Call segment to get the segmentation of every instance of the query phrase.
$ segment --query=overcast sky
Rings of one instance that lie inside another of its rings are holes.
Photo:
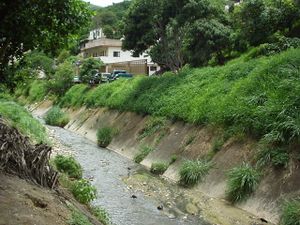
[[[104,7],[110,5],[112,5],[114,3],[118,3],[124,1],[122,0],[83,0],[86,2],[90,2],[92,4]]]

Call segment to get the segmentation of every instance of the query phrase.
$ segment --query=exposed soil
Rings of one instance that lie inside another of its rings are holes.
[[[0,225],[40,225],[44,224],[51,225],[65,225],[70,217],[71,213],[66,204],[66,202],[53,191],[48,190],[29,183],[15,176],[7,175],[0,173]]]

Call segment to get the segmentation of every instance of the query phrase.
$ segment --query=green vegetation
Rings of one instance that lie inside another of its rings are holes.
[[[193,135],[189,136],[185,143],[185,146],[187,146],[193,143],[196,137],[196,135]]]
[[[72,186],[71,190],[75,198],[80,202],[84,204],[87,204],[94,200],[96,197],[96,188],[93,186],[91,184],[88,180],[85,179],[75,180]]]
[[[154,150],[155,149],[149,146],[141,146],[141,148],[140,148],[138,153],[136,153],[135,157],[134,155],[134,160],[136,163],[140,163],[148,154]]]
[[[69,225],[92,225],[92,224],[85,215],[84,215],[78,211],[74,209],[73,211],[72,209],[72,213],[71,218],[68,222]]]
[[[111,142],[113,138],[114,134],[115,136],[117,132],[116,129],[109,127],[102,127],[104,128],[99,128],[97,131],[97,141],[99,146],[104,148],[108,146]]]
[[[45,81],[34,80],[31,84],[29,88],[28,99],[31,102],[38,102],[44,100],[48,92],[47,86]]]
[[[72,86],[60,100],[60,106],[63,107],[71,107],[71,106],[75,107],[83,105],[85,93],[88,91],[88,86],[84,84],[77,84],[79,85]]]
[[[64,127],[69,121],[69,119],[66,113],[62,112],[60,108],[57,106],[53,106],[46,114],[44,119],[45,119],[46,124],[54,126]]]
[[[170,165],[176,162],[178,158],[178,156],[176,155],[172,155],[170,161],[169,165],[170,163]]]
[[[257,164],[262,167],[268,165],[268,163],[271,163],[274,167],[279,168],[285,168],[288,166],[289,160],[289,155],[286,149],[281,147],[267,147],[263,146],[259,151],[257,157]]]
[[[73,157],[69,156],[57,155],[54,159],[53,161],[57,170],[60,172],[67,174],[70,178],[81,179],[82,177],[82,170],[81,166]]]
[[[281,225],[300,225],[300,200],[299,198],[297,199],[287,201],[284,203],[281,218]]]
[[[111,225],[112,223],[111,224],[111,219],[109,215],[105,209],[98,207],[92,206],[91,209],[92,214],[99,220],[97,221],[99,221],[104,225]]]
[[[208,173],[212,166],[213,165],[209,162],[204,160],[199,160],[191,161],[193,160],[188,160],[184,162],[180,168],[179,174],[180,176],[180,183],[190,186],[194,185],[201,181]]]
[[[15,127],[25,135],[29,136],[31,140],[33,140],[38,143],[49,143],[49,141],[47,137],[45,129],[41,123],[37,120],[33,118],[31,114],[22,107],[14,102],[6,101],[2,99],[1,101],[0,99],[0,116],[12,122],[12,125]]]
[[[212,151],[215,153],[221,150],[221,149],[224,144],[224,140],[221,138],[214,138],[212,144],[211,152]]]
[[[160,130],[165,126],[166,122],[166,118],[162,117],[150,117],[150,119],[146,122],[145,127],[139,133],[139,139],[143,139],[145,137],[150,136]]]
[[[169,164],[164,162],[154,162],[156,163],[152,163],[150,170],[151,173],[159,175],[164,173],[168,168]]]
[[[243,164],[243,165],[234,168],[229,171],[228,175],[227,192],[227,199],[233,203],[239,202],[246,199],[248,197],[254,192],[259,182],[260,178],[260,173],[254,168],[247,164]]]
[[[296,94],[300,88],[298,78],[300,63],[300,49],[292,49],[277,55],[249,60],[245,59],[247,55],[241,57],[228,63],[224,66],[216,67],[208,67],[197,69],[186,68],[177,75],[168,73],[160,77],[154,77],[148,78],[138,77],[134,79],[118,81],[86,91],[83,103],[90,107],[107,107],[124,111],[133,111],[139,113],[163,116],[172,119],[181,120],[195,124],[213,124],[233,130],[237,133],[246,133],[258,138],[264,138],[267,142],[286,143],[300,136],[300,114],[294,110],[298,103],[298,98]]]
[[[79,77],[81,81],[85,83],[89,83],[90,80],[93,80],[94,76],[98,71],[103,64],[101,60],[95,59],[91,57],[92,58],[88,58],[84,60],[83,61],[80,70]]]

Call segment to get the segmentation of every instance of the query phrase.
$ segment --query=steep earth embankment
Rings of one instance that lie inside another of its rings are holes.
[[[142,116],[135,113],[127,112],[120,112],[103,108],[97,109],[86,109],[85,107],[76,109],[66,109],[71,119],[69,123],[65,128],[75,132],[95,142],[97,141],[96,137],[97,129],[103,127],[112,127],[117,129],[118,133],[114,138],[108,148],[122,155],[132,159],[143,145],[151,146],[155,149],[140,163],[149,168],[153,162],[169,162],[172,156],[176,155],[178,158],[175,163],[170,166],[163,176],[177,182],[179,167],[184,159],[194,159],[208,154],[211,150],[215,140],[219,135],[218,131],[212,128],[197,126],[180,122],[174,122],[168,121],[158,130],[152,134],[141,138],[141,134],[147,125],[147,121],[152,119],[148,116]],[[269,168],[265,174],[253,196],[246,201],[237,205],[238,207],[276,224],[279,219],[279,209],[280,203],[283,197],[293,195],[299,193],[300,181],[300,174],[299,161],[292,158],[287,169],[281,170]],[[255,158],[257,142],[249,138],[243,138],[232,138],[226,141],[218,152],[213,156],[214,167],[210,171],[208,175],[202,183],[194,187],[195,190],[214,198],[225,198],[227,171],[232,168],[245,162],[252,162]],[[42,116],[51,106],[51,102],[44,102],[34,107],[35,114]]]

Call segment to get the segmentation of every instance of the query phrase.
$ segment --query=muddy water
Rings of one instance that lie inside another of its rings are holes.
[[[119,225],[205,225],[209,224],[193,216],[186,215],[179,210],[168,209],[165,202],[160,202],[160,199],[148,197],[146,193],[135,190],[131,187],[129,187],[122,181],[131,177],[131,174],[135,174],[143,169],[142,167],[123,157],[114,152],[97,147],[94,143],[82,137],[67,130],[54,127],[49,128],[54,131],[55,137],[63,144],[67,146],[83,167],[84,171],[84,176],[91,179],[93,185],[95,185],[98,191],[98,198],[94,201],[94,205],[98,205],[106,209],[110,215],[114,224]],[[163,210],[158,210],[157,207],[163,205]],[[134,194],[137,198],[132,198]]]

